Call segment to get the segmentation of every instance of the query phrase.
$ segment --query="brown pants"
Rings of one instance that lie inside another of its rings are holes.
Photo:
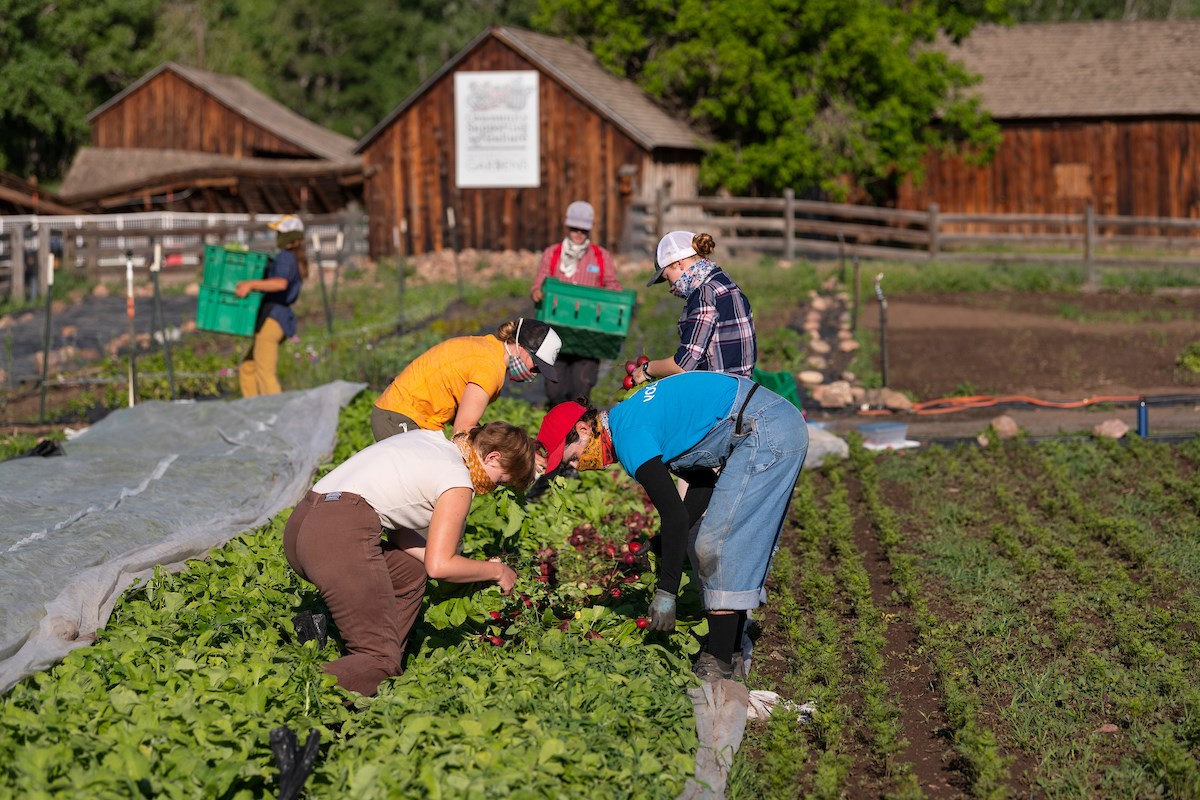
[[[375,695],[380,681],[402,673],[401,664],[410,632],[418,616],[428,577],[422,563],[399,548],[404,544],[420,543],[417,534],[397,532],[382,541],[379,516],[361,496],[347,492],[320,494],[310,491],[294,510],[284,530],[284,552],[290,566],[302,577],[318,587],[349,654],[325,666],[344,688],[365,695]]]
[[[252,346],[239,367],[239,385],[243,397],[249,397],[281,393],[281,387],[276,374],[280,345],[285,337],[282,327],[274,318],[268,317],[255,334]]]

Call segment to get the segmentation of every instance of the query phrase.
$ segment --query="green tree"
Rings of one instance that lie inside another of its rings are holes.
[[[386,0],[168,0],[160,20],[158,50],[168,58],[215,72],[237,75],[303,116],[354,138],[361,137],[392,110],[429,75],[490,24],[526,24],[536,0],[413,0],[402,3]]]
[[[806,194],[844,198],[863,190],[879,201],[891,198],[904,175],[920,176],[922,158],[930,148],[961,151],[974,158],[986,157],[1000,140],[997,127],[967,91],[974,79],[932,45],[940,35],[961,40],[977,21],[999,21],[1007,18],[1004,0],[736,0],[543,0],[535,22],[549,31],[581,37],[610,70],[630,78],[716,141],[702,163],[701,180],[708,188],[725,187],[736,193],[777,192],[790,186]]]
[[[155,0],[0,0],[0,168],[22,175],[35,175],[51,181],[61,175],[78,147],[88,136],[87,114],[142,73],[148,64],[144,50],[153,35]]]

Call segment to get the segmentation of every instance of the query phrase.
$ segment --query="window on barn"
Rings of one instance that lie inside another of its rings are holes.
[[[1091,179],[1091,168],[1089,164],[1083,163],[1074,163],[1072,164],[1060,164],[1054,165],[1054,174],[1056,189],[1056,199],[1063,199],[1067,200],[1092,198]]]

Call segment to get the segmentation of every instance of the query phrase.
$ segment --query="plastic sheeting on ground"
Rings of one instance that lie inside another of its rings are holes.
[[[224,402],[152,402],[114,412],[65,445],[65,457],[23,458],[0,463],[0,691],[5,692],[23,677],[50,666],[72,649],[89,643],[106,621],[121,593],[135,580],[150,577],[156,564],[174,569],[270,519],[299,500],[308,489],[315,469],[333,450],[339,412],[364,386],[340,381],[309,390]]]

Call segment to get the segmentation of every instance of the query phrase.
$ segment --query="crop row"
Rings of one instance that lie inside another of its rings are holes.
[[[647,508],[635,485],[615,473],[590,473],[571,491],[559,488],[534,505],[503,489],[475,503],[463,551],[472,556],[499,556],[524,567],[520,595],[505,598],[493,587],[432,585],[404,674],[385,683],[376,699],[347,694],[321,668],[339,654],[335,634],[321,650],[315,640],[299,644],[289,622],[298,609],[321,610],[320,596],[287,567],[279,543],[286,512],[261,529],[242,535],[176,575],[163,572],[123,596],[94,645],[74,651],[55,668],[23,680],[0,701],[0,798],[97,797],[267,798],[277,795],[278,772],[270,746],[270,731],[287,725],[304,741],[311,730],[321,737],[320,753],[306,790],[310,797],[676,797],[693,770],[697,738],[686,688],[694,684],[687,656],[699,646],[689,625],[671,635],[646,632],[636,625],[648,602],[644,543]],[[358,401],[343,414],[335,462],[361,444],[368,401]],[[496,410],[525,424],[536,417],[526,403]],[[582,522],[593,532],[578,549],[568,542]]]
[[[839,504],[843,485],[854,486],[849,510],[860,532],[864,521],[887,564],[867,565],[876,600],[887,595],[900,606],[886,609],[916,633],[907,660],[884,668],[885,678],[907,668],[929,674],[943,719],[930,718],[928,731],[906,728],[912,739],[946,737],[956,756],[943,764],[943,779],[974,797],[1028,796],[1083,797],[1200,797],[1200,594],[1199,444],[1081,441],[1036,444],[1021,442],[874,456],[855,446],[848,466],[823,469],[816,492],[802,484],[797,496],[798,524],[787,540],[796,555],[776,562],[780,612],[768,625],[762,641],[803,662],[818,640],[826,659],[839,659],[840,671],[824,670],[833,682],[852,674],[860,693],[840,692],[840,703],[853,710],[853,730],[838,741],[860,743],[849,784],[880,776],[879,754],[894,742],[871,712],[872,672],[854,659],[865,639],[858,578],[841,563],[846,552],[835,531],[845,528]],[[794,795],[827,795],[818,782],[827,735],[815,725],[801,729],[792,770],[809,788]],[[790,679],[804,698],[821,696],[814,672],[798,668],[786,676],[762,676],[779,687]],[[772,725],[751,735],[763,765],[772,763]],[[913,784],[884,780],[880,794],[914,797]],[[908,751],[900,748],[884,775],[902,776]],[[803,589],[831,577],[836,584],[816,594]],[[890,688],[899,705],[907,700],[898,681]],[[757,776],[770,770],[745,768],[738,775]]]

